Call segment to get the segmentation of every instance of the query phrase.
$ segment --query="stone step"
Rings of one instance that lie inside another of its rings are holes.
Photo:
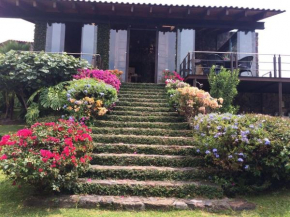
[[[144,102],[140,102],[128,101],[124,102],[120,101],[116,103],[116,105],[121,106],[143,107],[161,108],[168,108],[169,106],[170,105],[166,102],[164,103],[160,103]]]
[[[92,153],[92,159],[91,164],[104,165],[113,166],[111,165],[124,166],[148,166],[181,167],[194,167],[203,165],[204,161],[203,157],[184,156],[172,155],[161,155],[131,154],[127,154],[121,153],[123,154],[108,153],[110,154],[104,153],[98,154]]]
[[[94,152],[97,153],[118,153],[116,154],[126,153],[133,154],[131,153],[145,154],[149,154],[170,155],[185,155],[198,156],[199,154],[194,146],[178,146],[170,145],[172,146],[164,145],[155,145],[139,144],[135,144],[113,143],[95,143],[94,146]]]
[[[187,180],[200,180],[208,178],[210,174],[211,175],[217,174],[218,171],[213,171],[212,169],[197,167],[189,167],[181,168],[167,167],[145,166],[119,166],[95,165],[91,165],[89,171],[85,175],[86,178],[107,179],[123,179],[146,180],[178,180],[182,181]]]
[[[134,99],[138,98],[147,99],[167,99],[167,95],[165,93],[163,94],[152,94],[148,93],[138,94],[131,93],[131,94],[122,93],[124,94],[119,94],[118,97],[120,99],[124,99],[122,98],[129,99]]]
[[[135,211],[154,210],[159,210],[163,211],[166,210],[170,211],[175,210],[194,210],[199,209],[212,212],[226,210],[233,211],[252,210],[256,208],[255,204],[246,201],[242,199],[230,199],[226,198],[218,199],[210,199],[194,198],[182,199],[171,197],[163,198],[165,197],[152,197],[130,196],[116,196],[94,195],[56,195],[41,197],[32,196],[25,199],[24,204],[26,207],[49,208],[47,207],[60,208],[76,208],[74,207],[89,209],[94,209],[98,208],[105,209]]]
[[[140,83],[126,82],[122,82],[122,84],[120,85],[125,86],[146,86],[144,87],[150,86],[154,86],[165,87],[165,83]]]
[[[156,136],[177,137],[193,137],[193,134],[191,130],[174,130],[160,129],[140,128],[121,128],[103,127],[92,127],[92,133],[95,134],[100,134],[119,135],[128,135],[128,134],[133,135],[137,135]]]
[[[77,186],[75,187],[74,192],[80,194],[89,194],[106,195],[125,196],[130,195],[130,196],[163,197],[169,197],[186,198],[195,197],[218,198],[223,198],[223,191],[220,186],[208,182],[194,181],[147,181],[125,180],[107,180],[89,179],[83,178],[78,180],[79,182]]]
[[[125,89],[140,90],[160,90],[164,91],[165,89],[165,85],[121,85],[121,89],[123,90]]]
[[[168,103],[168,99],[166,97],[162,98],[157,98],[159,99],[153,98],[142,98],[144,97],[140,98],[142,97],[134,98],[125,98],[121,97],[120,99],[119,97],[119,103],[124,102],[142,102],[146,103],[144,102],[149,103]]]
[[[150,95],[148,94],[153,95],[162,95],[166,94],[165,88],[164,90],[154,89],[131,89],[127,88],[125,89],[120,89],[119,94],[119,95],[126,94],[131,94]]]
[[[168,137],[162,136],[164,137],[158,136],[154,136],[134,135],[116,135],[96,134],[92,134],[93,141],[97,143],[119,143],[140,144],[145,144],[166,145],[176,145],[183,146],[181,145],[188,146],[192,146],[196,145],[196,140],[195,142],[194,138],[188,137]]]
[[[176,117],[164,116],[130,116],[112,115],[108,115],[106,116],[102,116],[98,118],[101,120],[115,121],[134,122],[184,122],[185,120],[185,118],[181,116]]]
[[[177,117],[178,115],[178,113],[176,112],[163,112],[147,111],[144,112],[140,111],[115,111],[113,110],[109,113],[113,115],[130,116],[170,116]]]
[[[139,111],[146,112],[144,111],[149,112],[174,112],[175,110],[173,108],[169,107],[159,107],[155,108],[157,107],[140,106],[136,106],[132,107],[128,106],[115,106],[113,110],[116,111]]]
[[[166,123],[164,122],[133,122],[127,121],[129,122],[117,121],[109,121],[101,120],[97,120],[95,121],[94,122],[94,126],[101,127],[106,127],[125,128],[149,128],[154,129],[158,128],[159,129],[178,130],[187,130],[190,128],[187,122]]]

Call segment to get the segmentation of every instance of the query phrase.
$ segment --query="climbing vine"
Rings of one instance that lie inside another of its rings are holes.
[[[34,51],[44,51],[45,49],[46,41],[46,37],[47,23],[45,22],[36,22],[35,24],[34,41]]]
[[[110,31],[110,25],[108,24],[99,24],[98,26],[97,45],[97,53],[101,55],[103,65],[103,69],[108,69],[109,67],[109,55]]]

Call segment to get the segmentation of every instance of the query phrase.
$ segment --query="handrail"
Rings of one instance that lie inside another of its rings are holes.
[[[240,70],[240,76],[263,77],[267,75],[272,76],[275,78],[290,77],[290,55],[263,54],[257,53],[235,52],[204,51],[196,51],[192,52],[188,52],[186,56],[182,60],[179,66],[179,71],[181,76],[185,78],[186,76],[191,75],[200,74],[201,73],[207,75],[212,67],[212,66],[216,65],[216,72],[220,71],[221,67],[228,69],[232,71],[236,69]],[[216,54],[212,56],[209,54]],[[206,56],[205,54],[209,55],[211,56]]]

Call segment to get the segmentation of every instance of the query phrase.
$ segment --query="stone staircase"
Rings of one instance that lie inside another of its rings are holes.
[[[119,94],[119,101],[113,111],[108,115],[96,121],[92,129],[95,147],[89,172],[80,179],[80,183],[75,191],[76,194],[82,194],[91,195],[80,197],[80,207],[96,206],[96,205],[119,207],[134,209],[156,208],[161,209],[171,208],[184,209],[200,207],[230,207],[231,200],[224,197],[222,188],[208,181],[210,175],[216,174],[214,170],[203,167],[204,163],[203,158],[196,152],[195,143],[192,133],[184,119],[169,107],[166,98],[164,85],[150,84],[128,84],[122,84]]]

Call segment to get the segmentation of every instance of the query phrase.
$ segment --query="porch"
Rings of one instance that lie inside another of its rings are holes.
[[[240,112],[253,113],[260,113],[278,116],[290,116],[290,55],[263,54],[255,53],[220,52],[204,51],[196,51],[194,52],[189,52],[180,65],[180,74],[184,77],[186,82],[190,83],[203,89],[209,91],[208,75],[212,67],[215,67],[215,72],[218,73],[222,67],[232,71],[235,70],[239,70],[239,75],[240,83],[238,86],[239,95],[236,99],[236,104],[240,106]]]

